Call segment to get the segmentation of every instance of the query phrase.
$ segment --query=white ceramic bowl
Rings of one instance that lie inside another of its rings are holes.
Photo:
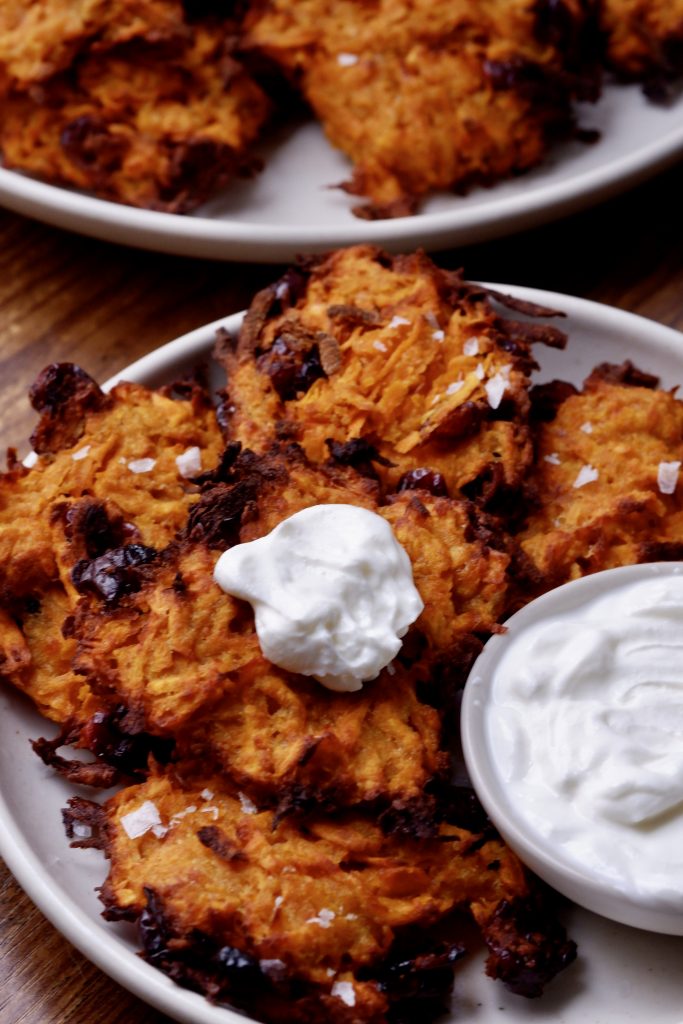
[[[463,752],[472,783],[491,820],[521,860],[546,882],[579,905],[623,924],[671,935],[683,935],[683,877],[674,882],[678,889],[677,906],[675,897],[645,894],[646,883],[639,892],[622,877],[609,878],[604,869],[594,866],[599,858],[572,856],[556,836],[571,831],[574,808],[570,799],[545,788],[545,779],[533,790],[505,782],[506,762],[505,744],[496,740],[508,726],[505,717],[517,713],[504,703],[502,678],[512,675],[510,651],[524,652],[528,665],[532,632],[570,614],[572,621],[580,620],[586,603],[618,593],[624,584],[683,575],[683,563],[649,563],[600,572],[565,584],[534,600],[506,622],[507,633],[491,638],[473,667],[464,691],[461,714]],[[647,861],[637,853],[633,858],[642,874],[638,881],[648,882]],[[602,824],[592,825],[597,833]],[[590,622],[584,609],[584,622]]]

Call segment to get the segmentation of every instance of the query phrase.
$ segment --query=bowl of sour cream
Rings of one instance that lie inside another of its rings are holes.
[[[668,934],[683,935],[683,563],[654,563],[608,570],[566,584],[532,602],[508,620],[506,633],[491,639],[473,667],[463,695],[462,736],[465,759],[474,788],[495,825],[524,862],[554,888],[582,906],[621,923]]]

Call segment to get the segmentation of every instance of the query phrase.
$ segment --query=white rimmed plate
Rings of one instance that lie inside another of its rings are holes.
[[[0,205],[50,224],[114,242],[188,256],[247,261],[290,261],[294,256],[360,242],[373,242],[394,251],[423,247],[432,250],[483,241],[575,211],[623,190],[675,161],[683,152],[683,96],[668,107],[656,106],[646,100],[638,86],[607,85],[599,104],[580,106],[580,125],[600,130],[603,138],[593,146],[575,142],[559,145],[542,166],[523,176],[461,197],[445,193],[430,198],[415,217],[369,222],[357,219],[349,211],[358,200],[331,186],[349,178],[350,168],[344,157],[329,146],[318,124],[306,123],[287,130],[265,152],[265,171],[251,180],[236,183],[188,217],[136,209],[37,181],[0,167]]]
[[[53,924],[94,963],[137,995],[178,1021],[196,1024],[234,1024],[245,1019],[229,1010],[209,1005],[201,996],[182,990],[136,956],[132,932],[127,926],[106,924],[99,915],[100,906],[93,889],[105,879],[107,868],[103,857],[95,851],[70,850],[61,826],[60,809],[76,790],[52,774],[29,749],[28,738],[50,734],[50,728],[19,695],[4,689],[0,694],[0,852],[24,889]],[[541,1000],[525,1001],[483,976],[484,953],[473,953],[457,971],[452,1021],[461,1024],[489,1024],[496,1019],[512,1024],[643,1024],[680,1024],[683,1014],[683,982],[680,969],[683,939],[663,937],[618,925],[572,906],[566,913],[567,926],[579,945],[581,959],[555,981]],[[566,311],[570,342],[567,352],[539,349],[537,354],[542,363],[541,380],[558,376],[578,382],[600,361],[620,362],[628,356],[643,369],[658,373],[667,386],[683,382],[683,335],[638,317],[580,299],[528,289],[513,288],[516,296]],[[235,316],[206,326],[164,346],[117,375],[155,385],[169,380],[188,365],[209,354],[216,326],[235,330],[241,318]]]

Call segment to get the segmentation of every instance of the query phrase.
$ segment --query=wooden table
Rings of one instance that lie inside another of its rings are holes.
[[[278,267],[202,262],[135,251],[61,232],[0,211],[0,450],[12,444],[24,451],[34,418],[25,396],[30,383],[47,362],[73,359],[100,381],[162,343],[204,323],[243,308],[255,290],[278,275]],[[481,246],[441,254],[436,258],[447,267],[464,266],[469,277],[538,287],[580,295],[631,310],[683,331],[683,233],[682,166],[623,196],[563,222]],[[119,988],[71,947],[34,908],[0,862],[0,1021],[4,1024],[160,1024],[168,1020]]]

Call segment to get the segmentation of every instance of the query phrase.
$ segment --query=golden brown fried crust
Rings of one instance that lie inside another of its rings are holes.
[[[607,37],[606,48],[607,59],[611,67],[626,78],[647,79],[667,78],[680,74],[683,70],[683,2],[679,0],[601,0],[601,26]]]
[[[482,289],[465,284],[460,275],[439,270],[424,254],[391,257],[366,245],[332,253],[316,265],[295,269],[256,297],[247,315],[235,350],[223,343],[219,349],[228,374],[228,394],[224,407],[232,436],[251,448],[262,451],[277,433],[297,438],[312,461],[321,462],[330,454],[354,464],[352,456],[338,446],[361,439],[375,447],[374,469],[388,492],[402,487],[409,472],[423,467],[440,474],[450,495],[461,492],[491,504],[497,496],[518,490],[532,460],[527,422],[529,370],[535,365],[529,349],[533,340],[562,345],[565,338],[557,328],[509,319],[498,314]]]
[[[83,372],[64,366],[44,372],[33,389],[34,404],[43,416],[32,438],[40,457],[30,472],[19,466],[0,476],[0,601],[30,593],[43,582],[51,582],[57,577],[54,539],[51,528],[56,519],[62,518],[73,540],[79,526],[67,506],[86,497],[108,502],[130,526],[129,534],[143,544],[160,549],[165,547],[185,522],[190,505],[197,500],[198,488],[181,475],[176,459],[190,448],[199,447],[205,470],[215,466],[223,443],[213,410],[197,387],[188,401],[175,400],[135,384],[123,383],[105,396]],[[90,381],[90,387],[82,386],[83,377]]]
[[[451,759],[441,747],[441,717],[438,711],[417,699],[419,683],[429,690],[429,673],[419,664],[408,669],[398,663],[354,694],[339,694],[323,689],[318,682],[283,672],[259,657],[235,674],[222,699],[194,718],[176,738],[176,752],[183,764],[211,764],[232,778],[262,806],[277,806],[281,812],[311,805],[345,806],[363,803],[398,803],[408,811],[413,804],[417,811],[425,802],[425,786],[446,775]]]
[[[538,928],[539,894],[515,855],[497,838],[443,822],[431,840],[385,835],[376,822],[354,810],[334,817],[311,816],[301,825],[290,819],[277,823],[271,812],[260,812],[213,776],[185,786],[168,774],[122,792],[99,808],[74,800],[66,821],[72,837],[74,821],[88,822],[96,833],[92,842],[104,847],[112,866],[102,894],[108,918],[139,919],[147,956],[160,967],[188,984],[198,952],[205,971],[204,984],[230,949],[231,956],[213,993],[249,1007],[263,990],[271,997],[261,1008],[265,1020],[283,1020],[276,1010],[283,999],[291,1004],[283,1019],[318,1021],[321,1007],[335,1020],[383,1021],[393,998],[420,992],[401,991],[390,965],[403,951],[404,971],[419,970],[407,962],[409,945],[425,941],[423,929],[433,926],[457,909],[470,909],[505,974],[502,940],[507,937],[507,980],[512,987],[546,971],[549,976],[572,959],[575,950],[556,926],[542,937],[529,928],[526,935],[516,931],[517,907],[524,906]],[[134,839],[136,813],[142,808],[156,816],[158,825]],[[318,998],[318,1016],[297,1014],[297,998],[313,992]],[[251,966],[250,987],[239,986],[239,971],[230,971],[240,953],[242,969]],[[348,1018],[338,983],[355,997],[355,1016]],[[454,920],[448,933],[451,952],[457,952],[458,924]],[[438,993],[443,1000],[451,984],[448,970]],[[435,1008],[426,1003],[421,1019],[431,1018]]]
[[[683,462],[683,404],[671,394],[642,384],[620,380],[619,368],[604,367],[588,379],[582,393],[571,395],[561,402],[554,418],[538,427],[536,464],[531,479],[538,507],[517,539],[544,578],[543,589],[600,570],[638,562],[683,557],[683,521],[678,494],[664,495],[657,484],[660,463]]]
[[[84,188],[111,200],[169,212],[187,212],[249,165],[248,152],[269,112],[270,105],[261,89],[232,57],[226,28],[217,23],[186,26],[187,39],[172,48],[133,44],[81,57],[69,71],[50,80],[43,91],[12,92],[0,101],[0,145],[6,166],[27,171],[49,181]]]
[[[17,465],[0,477],[0,605],[5,607],[0,632],[0,674],[33,698],[42,713],[62,724],[86,721],[103,702],[91,698],[83,679],[70,671],[76,643],[63,633],[80,596],[73,577],[81,563],[89,564],[111,550],[149,552],[165,547],[185,522],[191,504],[197,500],[198,488],[181,475],[176,459],[189,448],[198,447],[205,470],[216,464],[223,442],[212,410],[199,387],[190,388],[190,400],[175,400],[133,384],[120,384],[107,396],[81,371],[65,365],[47,369],[32,388],[33,403],[42,416],[33,438],[41,454],[31,471]]]
[[[177,0],[71,0],[67,5],[60,0],[4,0],[0,9],[0,82],[20,88],[31,86],[68,67],[75,55],[89,46],[99,51],[137,38],[156,42],[186,36],[182,4]]]
[[[347,190],[370,199],[370,205],[354,211],[363,216],[401,216],[413,211],[417,198],[435,188],[465,188],[473,183],[489,183],[533,167],[543,158],[552,138],[568,133],[572,126],[571,101],[577,82],[565,73],[573,64],[588,6],[579,0],[567,0],[553,7],[528,0],[460,0],[436,3],[431,0],[384,0],[369,4],[346,0],[332,4],[327,0],[256,0],[245,20],[246,44],[268,55],[294,79],[320,120],[332,144],[344,151],[355,165]]]
[[[191,512],[186,538],[143,571],[142,587],[111,610],[80,608],[74,629],[79,639],[76,666],[99,694],[123,701],[152,733],[175,736],[177,757],[192,763],[206,758],[264,803],[323,798],[332,803],[418,801],[427,782],[444,774],[449,762],[441,747],[441,711],[442,695],[432,677],[436,667],[461,680],[480,644],[471,634],[492,632],[506,604],[510,555],[493,547],[498,538],[474,506],[416,491],[397,496],[390,506],[378,506],[376,484],[343,467],[315,468],[296,447],[289,445],[259,458],[249,451],[224,460],[222,481],[209,479],[205,493]],[[319,503],[355,503],[385,516],[412,560],[414,579],[426,606],[406,640],[397,662],[356,694],[333,694],[314,682],[271,666],[261,655],[250,607],[222,592],[213,579],[213,568],[222,548],[259,537],[297,510]]]

